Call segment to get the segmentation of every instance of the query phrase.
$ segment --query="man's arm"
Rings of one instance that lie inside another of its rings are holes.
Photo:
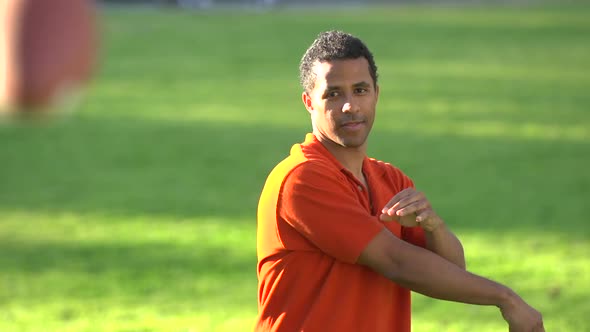
[[[509,324],[512,332],[521,331],[525,332],[544,331],[541,315],[526,303],[508,287],[466,271],[462,245],[453,233],[448,230],[444,222],[434,211],[424,195],[412,188],[408,188],[395,195],[382,210],[381,220],[386,221],[395,220],[408,227],[421,226],[425,232],[428,251],[399,239],[385,229],[372,239],[362,252],[357,262],[367,266],[402,286],[428,296],[444,300],[483,305],[494,305],[500,308],[503,316]]]
[[[461,268],[466,270],[466,262],[465,262],[463,246],[459,240],[446,226],[446,225],[443,221],[437,228],[431,231],[425,230],[426,244],[426,248],[451,262]]]
[[[424,229],[426,241],[426,248],[453,263],[464,270],[466,268],[463,246],[457,237],[449,230],[444,222],[433,210],[429,202],[423,193],[417,191],[413,188],[408,188],[395,195],[386,205],[382,210],[382,214],[379,218],[383,221],[396,221],[407,227],[414,227],[419,226]]]
[[[367,266],[402,286],[422,294],[439,299],[481,305],[494,305],[499,307],[504,317],[510,325],[512,331],[544,331],[541,314],[524,302],[519,296],[506,286],[468,272],[429,251],[406,242],[396,237],[385,228],[370,242],[360,255],[357,263]]]

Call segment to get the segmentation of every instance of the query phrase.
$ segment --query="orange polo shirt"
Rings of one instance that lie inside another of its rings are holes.
[[[401,287],[367,267],[355,264],[362,251],[382,229],[386,228],[398,237],[420,246],[425,244],[424,234],[421,228],[406,228],[393,221],[385,223],[379,220],[380,210],[398,192],[413,185],[412,181],[398,169],[386,163],[365,156],[363,170],[368,183],[368,189],[337,161],[313,134],[308,134],[304,143],[294,145],[289,156],[275,167],[267,179],[259,201],[257,240],[259,288],[258,292],[259,314],[254,331],[356,332],[360,331],[383,332],[409,332],[411,319],[410,291]]]

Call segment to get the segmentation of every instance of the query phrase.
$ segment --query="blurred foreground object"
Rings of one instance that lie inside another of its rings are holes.
[[[96,61],[97,45],[97,35],[95,5],[92,0],[0,0],[0,114],[10,114],[35,113],[64,107],[67,102],[75,97],[91,78]]]

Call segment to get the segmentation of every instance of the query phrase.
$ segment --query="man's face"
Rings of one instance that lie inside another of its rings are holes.
[[[330,145],[334,144],[348,148],[364,147],[366,140],[374,122],[375,110],[378,98],[378,87],[374,85],[369,69],[368,61],[363,57],[355,59],[337,60],[326,62],[316,62],[313,68],[316,76],[315,84],[312,91],[303,93],[303,102],[311,115],[314,132],[320,141]]]

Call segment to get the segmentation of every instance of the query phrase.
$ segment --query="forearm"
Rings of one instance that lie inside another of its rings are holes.
[[[461,243],[457,237],[447,228],[445,223],[443,221],[437,228],[432,231],[425,231],[426,243],[426,248],[451,262],[464,270],[466,266],[464,255],[464,251]]]
[[[383,230],[370,242],[360,256],[358,263],[368,266],[391,280],[404,287],[428,296],[445,300],[474,304],[500,306],[507,301],[517,297],[510,289],[500,284],[482,277],[472,274],[432,252],[400,240],[387,230]]]
[[[392,258],[395,268],[385,273],[390,279],[402,286],[422,294],[439,299],[473,304],[502,306],[500,305],[516,295],[505,286],[488,279],[473,274],[426,250],[409,245]]]

